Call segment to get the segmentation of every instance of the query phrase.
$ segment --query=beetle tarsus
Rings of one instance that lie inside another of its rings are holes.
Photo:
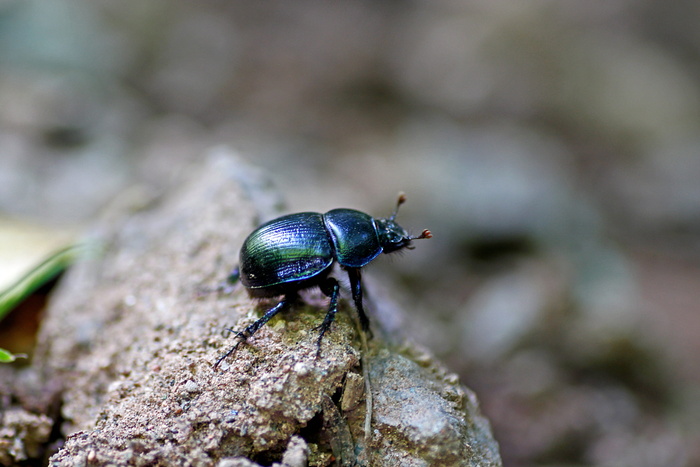
[[[213,367],[213,370],[217,370],[220,363],[236,351],[236,350],[242,341],[239,341],[228,351],[217,360]]]
[[[286,295],[279,303],[269,310],[260,318],[250,325],[246,327],[243,331],[237,332],[235,337],[239,340],[232,348],[216,361],[212,369],[216,370],[218,366],[222,361],[235,352],[239,345],[244,342],[269,321],[273,317],[280,312],[286,309],[294,300],[296,296]]]

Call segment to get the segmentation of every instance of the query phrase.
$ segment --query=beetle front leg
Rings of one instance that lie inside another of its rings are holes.
[[[338,297],[340,288],[338,282],[335,278],[329,277],[320,285],[321,290],[326,296],[330,297],[329,309],[321,325],[316,328],[320,330],[317,342],[317,357],[321,352],[321,343],[324,335],[330,327],[335,317],[337,310]]]
[[[350,280],[353,300],[355,304],[363,331],[371,333],[369,320],[363,308],[363,296],[361,278],[361,272],[359,268],[347,268],[347,272]]]
[[[289,296],[285,295],[283,299],[275,306],[266,312],[263,316],[253,323],[245,328],[243,331],[237,332],[235,337],[239,340],[231,349],[218,359],[213,368],[215,370],[222,361],[235,352],[239,345],[244,342],[269,321],[273,317],[280,312],[286,309],[295,299],[297,295]]]

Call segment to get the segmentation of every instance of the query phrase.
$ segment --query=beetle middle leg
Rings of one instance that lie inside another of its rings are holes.
[[[218,359],[213,368],[215,370],[222,361],[235,352],[239,345],[244,342],[269,321],[273,317],[290,306],[296,299],[296,294],[284,295],[284,298],[275,306],[269,310],[260,318],[250,325],[246,327],[243,331],[237,332],[235,337],[239,339],[237,343],[233,345],[231,349]]]
[[[338,282],[335,278],[329,277],[320,284],[320,289],[326,296],[330,297],[330,301],[328,311],[321,325],[315,328],[319,330],[319,335],[317,339],[317,357],[321,352],[321,343],[324,335],[330,327],[335,317],[337,310],[339,291],[340,287]]]

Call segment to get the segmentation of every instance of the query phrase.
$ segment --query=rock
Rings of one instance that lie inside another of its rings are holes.
[[[64,386],[62,410],[65,444],[51,459],[52,465],[116,464],[187,465],[269,465],[275,462],[290,465],[326,465],[334,458],[342,465],[398,465],[424,465],[438,462],[444,465],[501,465],[497,447],[486,421],[479,414],[475,398],[428,357],[420,365],[407,356],[391,350],[378,337],[372,340],[371,350],[364,357],[349,306],[343,301],[335,323],[324,339],[320,358],[316,356],[314,328],[321,323],[325,302],[319,294],[309,293],[304,302],[280,317],[276,317],[214,371],[213,364],[234,342],[225,328],[240,329],[254,320],[270,304],[251,301],[241,286],[225,292],[220,284],[237,262],[239,246],[257,222],[254,198],[265,196],[236,183],[248,168],[233,155],[219,148],[159,198],[138,211],[106,216],[110,223],[101,227],[104,244],[104,254],[71,270],[49,310],[41,332],[35,364],[45,373],[62,375]],[[366,439],[363,426],[367,406],[360,392],[340,410],[343,382],[356,380],[363,364],[368,365],[375,405],[372,431]]]
[[[14,408],[1,412],[0,417],[0,465],[12,465],[38,456],[42,451],[42,446],[48,441],[53,421],[46,415],[37,415],[21,409]]]

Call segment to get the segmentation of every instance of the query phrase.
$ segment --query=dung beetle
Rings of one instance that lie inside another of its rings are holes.
[[[287,309],[297,298],[298,291],[317,286],[330,300],[329,307],[323,322],[318,328],[317,348],[319,354],[323,336],[328,331],[335,317],[340,287],[338,281],[329,275],[336,261],[348,274],[352,295],[363,331],[369,331],[369,320],[363,308],[362,299],[361,269],[382,253],[391,253],[405,248],[412,249],[411,240],[433,237],[429,230],[423,230],[419,236],[412,236],[395,221],[399,208],[406,200],[405,194],[400,193],[394,213],[388,218],[374,218],[367,214],[356,210],[342,208],[329,211],[324,214],[312,212],[295,213],[277,218],[260,226],[246,238],[240,252],[240,270],[231,277],[238,277],[252,298],[265,298],[283,296],[282,300],[255,322],[236,334],[239,341],[215,363],[214,369],[275,315]]]

